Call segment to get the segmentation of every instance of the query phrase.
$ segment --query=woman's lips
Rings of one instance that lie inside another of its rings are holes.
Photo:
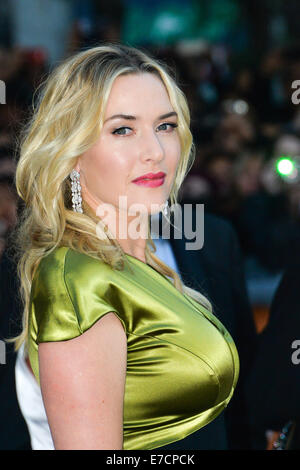
[[[151,187],[151,188],[160,186],[164,183],[165,177],[164,175],[163,177],[159,178],[144,179],[140,179],[132,182],[135,184],[146,187]]]

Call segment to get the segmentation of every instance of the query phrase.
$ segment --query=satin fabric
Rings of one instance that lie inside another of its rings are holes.
[[[127,336],[127,365],[124,400],[123,429],[123,450],[154,449],[182,439],[212,421],[227,405],[236,386],[239,372],[239,358],[233,339],[225,328],[214,315],[189,296],[178,291],[170,280],[142,261],[126,253],[125,270],[114,270],[106,263],[66,247],[59,247],[40,261],[32,285],[29,319],[28,346],[29,359],[34,373],[39,383],[38,344],[42,342],[67,340],[78,336],[83,333],[108,312],[115,312],[122,324]]]

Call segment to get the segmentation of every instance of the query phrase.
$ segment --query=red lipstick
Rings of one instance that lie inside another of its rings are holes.
[[[148,187],[157,187],[163,184],[166,174],[163,172],[159,172],[155,174],[153,173],[149,173],[141,176],[133,180],[132,182],[138,185],[140,185]]]

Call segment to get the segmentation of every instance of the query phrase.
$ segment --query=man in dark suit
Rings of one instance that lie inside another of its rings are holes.
[[[182,279],[188,286],[196,289],[208,297],[214,307],[214,313],[229,331],[235,342],[240,356],[240,375],[237,387],[233,397],[225,411],[209,424],[186,438],[184,444],[186,449],[215,449],[250,448],[250,443],[248,429],[247,412],[244,402],[244,381],[249,369],[255,349],[256,335],[252,313],[247,297],[244,278],[242,258],[236,236],[230,224],[224,220],[205,213],[204,218],[204,247],[199,250],[185,250],[185,243],[193,240],[176,239],[171,227],[171,238],[169,242]],[[6,384],[10,383],[10,402],[15,411],[10,421],[15,423],[15,434],[10,434],[11,444],[18,448],[28,441],[28,433],[22,422],[18,406],[12,377],[15,359],[12,355],[8,373],[1,382],[0,393],[0,450],[7,442],[6,431],[2,417],[6,415],[6,406],[2,398]],[[19,306],[15,299],[17,290],[15,283],[16,278],[9,258],[4,254],[1,264],[0,275],[1,302],[0,309],[6,327],[0,329],[0,336],[4,336],[3,331],[10,333],[8,326],[10,317],[16,318],[19,314]],[[10,284],[4,288],[2,281],[4,273],[11,278]],[[166,447],[176,449],[176,442]],[[184,442],[180,441],[181,449]]]
[[[295,445],[300,449],[300,406],[299,402],[300,390],[300,381],[299,377],[300,367],[300,317],[299,313],[300,299],[300,261],[299,248],[295,253],[295,260],[284,272],[279,285],[274,295],[270,310],[270,316],[268,324],[261,334],[253,367],[247,379],[247,392],[246,396],[248,407],[251,413],[251,419],[250,424],[253,437],[253,448],[258,449],[265,449],[267,444],[266,431],[274,431],[278,433],[290,420],[297,422],[297,430],[298,440]]]

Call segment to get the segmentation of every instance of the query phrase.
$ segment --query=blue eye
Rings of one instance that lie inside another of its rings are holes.
[[[114,135],[118,135],[125,136],[129,134],[127,132],[126,134],[126,129],[132,130],[130,127],[126,127],[124,126],[114,130],[112,133]],[[164,123],[159,126],[158,127],[159,130],[167,131],[169,130],[165,128],[161,129],[163,125],[164,126],[169,126],[173,129],[177,128],[179,124],[175,123]]]
[[[131,128],[127,127],[122,127],[115,129],[112,133],[112,134],[117,135],[128,135],[126,134],[121,132],[119,132],[127,129],[131,130]]]
[[[176,127],[177,129],[178,125],[177,123],[164,123],[160,125],[159,128],[162,126],[171,126],[171,128],[175,129]],[[164,129],[162,130],[166,130],[168,129]]]

